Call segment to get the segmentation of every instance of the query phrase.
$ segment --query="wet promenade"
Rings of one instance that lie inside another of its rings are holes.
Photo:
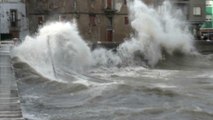
[[[20,105],[20,101],[17,88],[17,84],[15,78],[14,72],[11,64],[10,51],[12,46],[8,44],[3,44],[5,45],[0,45],[0,120],[25,120],[22,118],[22,114]]]

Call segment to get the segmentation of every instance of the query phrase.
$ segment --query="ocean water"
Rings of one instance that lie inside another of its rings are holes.
[[[117,67],[111,68],[94,68],[83,74],[69,72],[65,71],[57,74],[66,82],[55,81],[44,77],[38,73],[27,64],[19,61],[14,64],[16,71],[19,89],[21,94],[24,117],[34,120],[168,120],[212,120],[213,116],[213,61],[212,63],[213,55],[207,55],[204,56],[190,58],[194,61],[188,61],[189,58],[178,58],[179,61],[172,60],[161,63],[157,68],[152,69],[139,66],[118,68]]]
[[[213,120],[213,54],[203,55],[195,50],[193,37],[188,29],[189,26],[182,16],[181,11],[177,9],[167,1],[157,9],[146,5],[140,0],[128,1],[129,14],[132,28],[135,32],[130,38],[126,38],[126,40],[116,48],[116,52],[112,50],[107,50],[103,48],[98,48],[92,51],[85,40],[80,36],[75,20],[71,22],[54,22],[48,23],[42,27],[36,35],[26,37],[23,43],[13,49],[13,65],[15,69],[24,117],[30,120]]]

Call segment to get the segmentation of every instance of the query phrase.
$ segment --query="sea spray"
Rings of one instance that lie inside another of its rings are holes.
[[[102,65],[105,64],[109,67],[109,63],[111,66],[118,65],[138,65],[138,63],[142,63],[142,66],[146,64],[153,67],[161,60],[163,59],[164,53],[171,55],[175,52],[179,52],[186,55],[193,55],[197,53],[194,47],[194,40],[186,20],[183,19],[182,11],[176,8],[168,1],[163,2],[163,4],[157,8],[150,7],[145,4],[140,0],[132,0],[128,2],[129,16],[132,27],[135,33],[127,40],[124,43],[120,44],[116,51],[116,54],[111,54],[108,52],[103,52],[100,57],[100,53],[95,50],[92,55],[98,58],[98,62],[100,65],[100,58],[102,58]],[[112,62],[105,62],[108,61],[114,61]],[[111,59],[115,57],[117,59]]]
[[[169,1],[165,1],[162,5],[155,9],[151,7],[149,7],[140,0],[133,0],[135,1],[130,1],[128,5],[131,23],[132,28],[134,29],[136,33],[134,37],[136,40],[142,44],[140,48],[137,48],[142,51],[144,55],[144,58],[148,60],[148,64],[153,66],[158,63],[158,61],[162,59],[162,52],[163,50],[171,55],[176,51],[180,52],[184,54],[193,54],[195,53],[195,49],[193,43],[193,37],[189,30],[189,28],[186,21],[184,21],[181,10],[175,9]]]
[[[43,75],[47,77],[54,78],[54,72],[52,68],[52,64],[51,63],[54,62],[55,67],[56,71],[62,69],[67,69],[71,70],[80,71],[84,70],[87,66],[90,66],[91,60],[91,55],[90,50],[86,43],[87,42],[84,42],[79,34],[76,23],[75,22],[69,23],[71,22],[51,22],[53,23],[48,23],[41,28],[39,29],[38,33],[34,36],[27,36],[22,44],[14,49],[13,51],[15,56],[17,56],[22,60],[27,63]],[[50,49],[51,49],[52,58],[54,60],[51,62],[50,55],[49,54],[49,50]],[[49,40],[49,48],[48,50],[48,42]]]

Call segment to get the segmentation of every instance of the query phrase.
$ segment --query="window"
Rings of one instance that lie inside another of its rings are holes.
[[[127,3],[127,2],[128,1],[124,0],[124,5],[128,4]]]
[[[77,8],[77,1],[75,0],[73,4],[74,9],[76,10]]]
[[[66,21],[66,16],[64,15],[59,15],[59,21]]]
[[[107,41],[112,42],[113,40],[113,29],[107,29]]]
[[[194,7],[193,10],[193,15],[198,16],[202,15],[201,14],[201,7]]]
[[[211,6],[213,5],[213,1],[209,0],[206,1],[206,6],[212,7]]]
[[[107,8],[111,9],[112,7],[112,0],[107,0]]]
[[[129,20],[128,17],[124,17],[124,24],[127,25],[129,24]]]
[[[96,26],[96,15],[94,14],[90,14],[89,17],[89,25],[92,26]]]
[[[206,21],[211,21],[212,20],[212,16],[210,15],[206,15]]]
[[[38,19],[38,25],[42,25],[44,21],[44,17],[42,16],[38,16],[37,21]]]
[[[11,9],[10,12],[10,19],[11,27],[17,27],[17,10],[13,9]]]

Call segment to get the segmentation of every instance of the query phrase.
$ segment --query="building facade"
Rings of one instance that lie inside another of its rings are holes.
[[[206,3],[206,20],[205,24],[206,26],[204,27],[209,28],[213,28],[213,0],[207,0]]]
[[[126,0],[30,0],[26,1],[27,9],[27,13],[29,18],[30,30],[32,33],[36,32],[40,25],[48,21],[60,20],[71,21],[74,17],[78,23],[78,27],[82,36],[86,40],[91,41],[114,42],[119,42],[129,35],[131,28],[129,24],[127,5]]]
[[[192,24],[199,24],[204,22],[205,20],[205,8],[206,0],[170,0],[171,4],[172,3],[178,8],[182,10],[183,14],[188,21]],[[161,5],[164,0],[155,0],[154,4],[157,5],[155,6]]]
[[[191,26],[191,30],[194,35],[195,38],[198,38],[199,36],[199,32],[200,28],[205,21],[206,17],[205,7],[206,1],[207,0],[170,0],[170,2],[172,2],[177,8],[182,10],[183,14],[183,15],[187,21],[188,21]],[[157,6],[161,5],[164,0],[155,0],[154,4]]]
[[[213,16],[213,0],[206,0],[206,20],[208,21],[212,20]]]
[[[35,33],[38,29],[44,23],[48,21],[53,21],[57,20],[66,21],[71,21],[74,17],[78,23],[78,27],[80,32],[84,39],[89,41],[116,42],[121,42],[124,38],[129,37],[130,33],[132,30],[129,22],[128,15],[127,0],[26,0],[27,11],[27,15],[29,19],[29,28],[31,33]],[[192,25],[193,29],[198,29],[200,25],[204,22],[205,18],[205,0],[169,0],[172,2],[183,11],[185,17]],[[147,4],[152,5],[156,7],[162,4],[163,0],[142,0]]]
[[[28,33],[28,29],[26,13],[25,5],[24,0],[0,0],[0,35],[0,39],[2,40],[6,40],[14,38],[21,38],[21,39],[25,37]]]
[[[206,11],[206,19],[202,26],[201,25],[200,32],[200,39],[203,40],[213,40],[213,0],[206,0],[206,6],[205,11],[206,9],[205,13]]]

